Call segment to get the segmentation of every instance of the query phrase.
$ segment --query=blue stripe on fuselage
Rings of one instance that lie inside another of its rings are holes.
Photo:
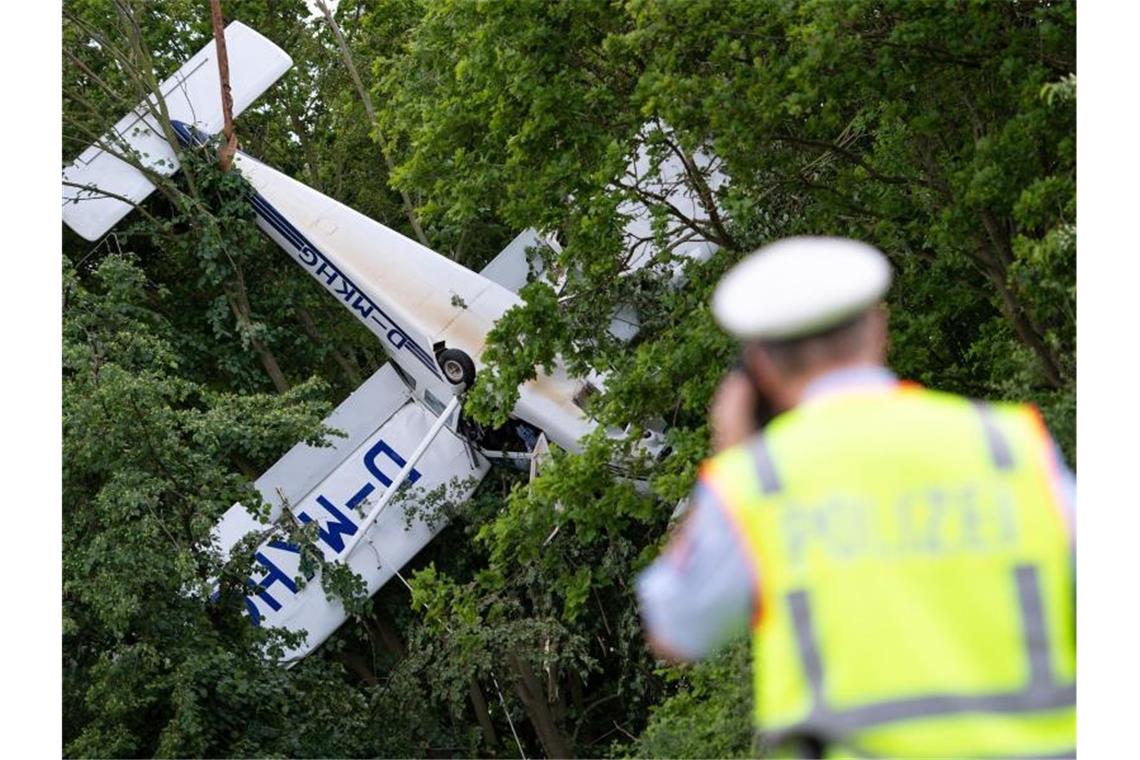
[[[381,315],[403,339],[400,348],[407,348],[437,379],[443,379],[431,356],[396,322],[347,276],[322,252],[260,194],[254,191],[249,198],[257,214],[302,255],[307,251],[321,260],[324,268],[332,271],[338,277],[373,309]]]
[[[322,261],[321,271],[330,270],[346,284],[357,298],[356,304],[362,298],[368,307],[378,313],[402,339],[396,350],[406,347],[437,379],[443,379],[432,356],[421,346],[381,308],[350,279],[343,274],[337,266],[262,196],[250,187],[250,200],[255,210],[263,219],[301,254],[307,250]],[[209,137],[192,125],[173,119],[171,124],[177,138],[183,147],[200,146],[208,142]],[[350,305],[350,310],[357,311],[363,322],[368,320],[359,308]],[[389,342],[393,342],[390,337],[391,329],[387,335]]]
[[[175,120],[171,120],[171,126],[179,142],[182,147],[198,147],[206,144],[209,139],[207,135],[193,126],[181,121]]]

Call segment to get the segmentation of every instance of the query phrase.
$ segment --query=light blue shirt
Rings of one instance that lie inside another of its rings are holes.
[[[690,512],[658,559],[636,579],[636,589],[645,628],[654,639],[676,656],[689,660],[699,659],[746,628],[755,610],[759,581],[740,541],[716,496],[699,482],[692,495]],[[849,391],[896,384],[898,379],[888,370],[875,365],[839,369],[816,378],[806,388],[801,403],[810,403],[819,398]],[[1074,525],[1075,480],[1054,445],[1061,501],[1071,529]]]

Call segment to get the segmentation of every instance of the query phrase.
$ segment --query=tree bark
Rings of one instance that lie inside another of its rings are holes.
[[[261,473],[258,468],[254,466],[251,462],[239,453],[235,452],[231,455],[234,463],[243,474],[251,480],[255,480],[259,477]]]
[[[274,355],[267,345],[256,336],[250,335],[250,344],[273,383],[278,393],[285,393],[291,388]],[[248,330],[252,323],[248,301],[244,296],[244,289],[240,284],[230,284],[227,288],[227,295],[231,310],[241,326]]]
[[[1014,260],[1008,232],[1004,230],[990,211],[984,209],[980,215],[986,239],[978,241],[992,252],[992,257],[976,256],[983,264],[983,269],[998,291],[1003,312],[1024,344],[1034,352],[1049,384],[1056,389],[1064,386],[1064,373],[1060,360],[1045,341],[1042,332],[1035,324],[1018,297],[1009,286],[1008,269]]]
[[[494,749],[498,744],[497,738],[485,698],[476,677],[472,675],[469,681],[469,696],[487,748]]]
[[[259,339],[253,338],[250,343],[274,385],[276,391],[280,394],[287,393],[290,387],[271,350]]]
[[[345,651],[338,654],[338,658],[343,666],[363,681],[366,685],[374,685],[380,681],[373,672],[369,664],[365,661],[364,657],[357,652],[351,651]]]
[[[397,661],[407,656],[407,650],[403,641],[397,632],[375,607],[373,613],[369,616],[364,617],[365,626],[374,640],[378,640],[382,645]]]
[[[1064,386],[1063,371],[1059,361],[1008,286],[1004,273],[990,272],[990,277],[1001,296],[1002,310],[1010,321],[1017,335],[1036,355],[1048,382],[1053,388],[1060,388]]]
[[[232,164],[237,147],[237,139],[233,124],[233,104],[229,76],[228,57],[224,32],[224,22],[221,9],[220,0],[210,0],[211,16],[219,72],[221,97],[224,120],[223,133],[227,141],[218,150],[219,165],[223,171],[228,171]]]
[[[361,378],[358,371],[334,345],[328,344],[327,346],[333,358],[341,369],[347,381],[355,388],[361,384]],[[317,344],[326,345],[322,339],[310,312],[303,306],[298,306],[296,310],[299,320],[306,334]]]
[[[549,758],[569,758],[573,756],[569,741],[558,728],[553,714],[545,696],[542,684],[527,661],[513,653],[509,657],[509,661],[517,677],[516,690],[526,710],[529,719],[539,738]]]
[[[584,702],[582,684],[580,677],[572,668],[569,673],[569,680],[572,702],[576,711],[580,714],[584,709]]]

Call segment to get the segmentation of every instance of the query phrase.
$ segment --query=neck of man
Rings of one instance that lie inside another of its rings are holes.
[[[776,406],[782,410],[789,410],[803,403],[812,384],[824,377],[835,373],[849,370],[882,369],[884,364],[875,357],[865,356],[846,360],[830,362],[814,366],[810,369],[790,377],[786,377],[777,391]]]

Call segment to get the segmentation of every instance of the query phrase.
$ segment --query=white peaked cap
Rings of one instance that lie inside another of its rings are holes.
[[[716,320],[727,332],[740,339],[781,340],[803,337],[826,330],[854,317],[880,300],[890,286],[891,270],[885,256],[873,246],[850,239],[827,237],[791,237],[760,248],[731,269],[721,280],[714,293],[712,307]]]

